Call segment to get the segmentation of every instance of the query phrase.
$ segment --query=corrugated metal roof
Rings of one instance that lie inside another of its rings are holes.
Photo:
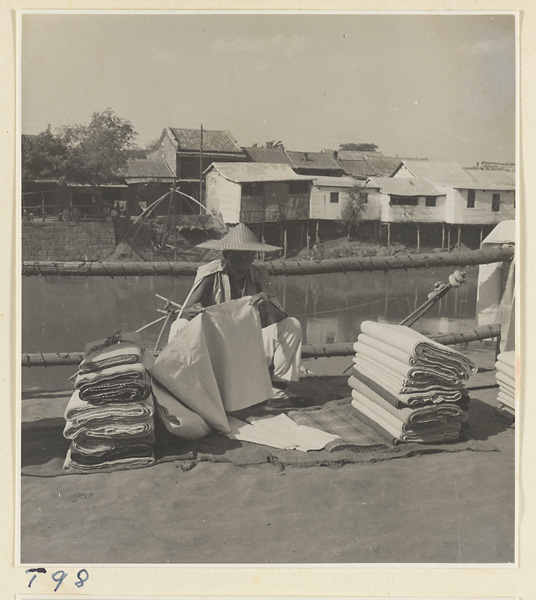
[[[243,150],[248,157],[254,162],[262,163],[283,164],[290,164],[290,160],[286,154],[283,148],[248,147],[244,147]]]
[[[414,176],[426,179],[435,183],[447,185],[454,187],[464,188],[464,183],[470,183],[474,181],[469,173],[462,168],[457,162],[442,162],[424,161],[408,159],[404,159],[402,162]]]
[[[242,154],[241,148],[236,144],[228,131],[208,130],[203,130],[203,151],[208,153],[212,152],[233,153]],[[194,151],[199,152],[201,147],[201,134],[200,129],[183,129],[171,127],[169,128],[178,144],[178,151]]]
[[[173,178],[174,174],[163,160],[157,160],[141,159],[139,160],[128,160],[125,178]]]
[[[515,173],[510,171],[498,170],[480,170],[465,169],[475,182],[475,189],[490,189],[515,190]]]
[[[344,177],[346,176],[336,177],[323,176],[319,177],[314,177],[313,184],[318,187],[338,187],[351,188],[358,184],[357,180],[351,177]]]
[[[208,173],[212,169],[217,170],[222,176],[230,181],[237,183],[287,181],[311,181],[314,177],[300,175],[296,174],[288,165],[259,163],[251,163],[241,162],[231,163],[215,162],[204,172]]]
[[[444,195],[444,192],[439,191],[432,183],[420,178],[409,178],[373,177],[369,180],[372,187],[377,187],[386,194],[390,195],[409,196],[437,196]]]
[[[332,170],[339,171],[343,169],[331,155],[321,152],[311,152],[285,151],[290,160],[290,164],[293,168],[298,169]]]

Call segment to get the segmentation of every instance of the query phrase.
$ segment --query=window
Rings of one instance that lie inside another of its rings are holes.
[[[305,194],[309,194],[309,181],[294,181],[289,183],[289,194],[294,195]]]
[[[390,206],[418,206],[418,197],[399,196],[393,195],[390,200]]]
[[[492,211],[495,212],[499,212],[500,210],[500,194],[495,192],[492,196]]]
[[[466,208],[471,209],[471,208],[475,208],[475,190],[468,190]]]
[[[364,204],[368,203],[368,193],[360,192],[359,195],[359,201]]]
[[[263,185],[260,183],[242,183],[242,195],[247,196],[257,196],[263,194]]]
[[[339,192],[330,192],[330,203],[339,203]]]
[[[425,206],[428,207],[436,207],[436,204],[437,198],[433,196],[426,196],[425,199]]]

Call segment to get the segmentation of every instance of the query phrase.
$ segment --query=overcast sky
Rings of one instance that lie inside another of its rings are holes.
[[[385,155],[459,161],[465,166],[481,160],[513,162],[515,158],[515,27],[514,15],[294,14],[24,14],[22,21],[21,84],[21,120],[23,133],[38,133],[47,127],[89,122],[92,112],[112,108],[118,115],[131,121],[138,134],[137,143],[141,146],[158,137],[164,126],[229,130],[241,146],[281,139],[289,150],[335,149],[343,142],[373,142]]]

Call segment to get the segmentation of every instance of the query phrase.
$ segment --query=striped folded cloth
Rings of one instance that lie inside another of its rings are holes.
[[[62,469],[67,472],[83,472],[87,473],[105,470],[114,470],[145,467],[153,465],[155,462],[154,452],[150,445],[135,445],[116,448],[107,453],[102,456],[90,456],[77,452],[71,443]]]
[[[425,427],[436,424],[447,422],[463,422],[467,420],[467,414],[459,405],[449,402],[413,408],[407,407],[398,408],[386,400],[383,395],[364,382],[359,380],[354,377],[350,384],[353,391],[368,401],[364,403],[375,403],[379,408],[388,413],[398,422],[402,423],[404,427],[410,428]]]
[[[79,373],[75,380],[75,388],[79,390],[80,398],[94,404],[103,404],[109,401],[120,402],[129,402],[146,398],[151,392],[150,377],[142,363],[114,366],[97,372]]]
[[[129,342],[121,342],[90,354],[83,359],[79,366],[79,373],[86,373],[97,372],[107,368],[121,365],[138,363],[142,361],[142,349],[136,344]]]
[[[386,324],[369,321],[364,321],[361,325],[361,333],[367,336],[403,352],[410,357],[418,358],[423,364],[433,365],[454,370],[460,378],[465,379],[477,372],[477,367],[473,362],[459,352],[434,341],[406,326]]]

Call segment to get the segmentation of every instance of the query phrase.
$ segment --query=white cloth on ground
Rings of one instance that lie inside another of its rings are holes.
[[[324,448],[326,444],[339,438],[332,434],[311,427],[299,425],[283,413],[279,415],[250,419],[248,423],[229,416],[229,422],[231,426],[231,431],[227,436],[231,439],[245,441],[282,449],[294,449],[302,451],[317,450]]]

